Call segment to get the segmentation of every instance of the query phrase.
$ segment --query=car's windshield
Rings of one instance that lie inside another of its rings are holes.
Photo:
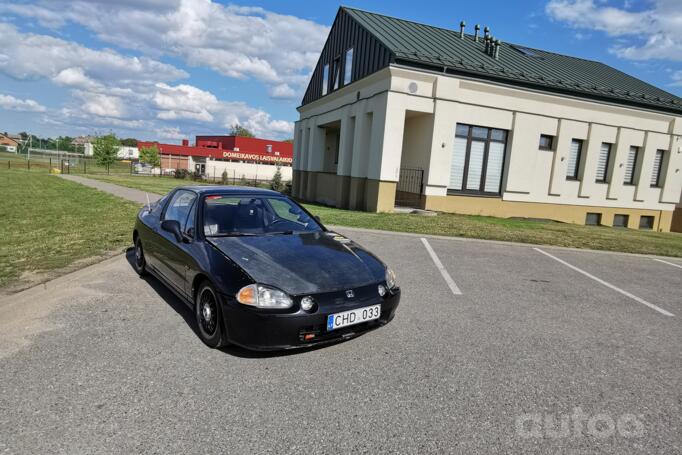
[[[206,197],[204,201],[203,223],[205,235],[209,237],[245,235],[281,235],[305,232],[317,232],[322,230],[321,226],[298,205],[286,197],[278,196],[252,196],[212,195]]]

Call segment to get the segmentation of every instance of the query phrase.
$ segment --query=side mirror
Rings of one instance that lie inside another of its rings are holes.
[[[164,220],[161,224],[161,229],[171,233],[175,236],[177,242],[180,242],[184,240],[184,237],[181,231],[180,223],[176,220]]]

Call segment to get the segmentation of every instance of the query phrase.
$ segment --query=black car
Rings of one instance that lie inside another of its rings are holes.
[[[218,347],[231,343],[254,350],[271,350],[301,347],[350,337],[391,321],[401,298],[394,273],[375,256],[344,236],[329,231],[314,217],[296,202],[278,192],[244,187],[210,186],[179,187],[157,202],[144,207],[139,213],[133,234],[135,249],[134,267],[140,276],[150,271],[194,310],[200,336],[208,346]]]

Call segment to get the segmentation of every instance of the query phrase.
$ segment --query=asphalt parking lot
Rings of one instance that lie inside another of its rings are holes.
[[[376,233],[338,229],[378,255],[396,270],[403,294],[397,316],[389,325],[351,340],[322,348],[279,355],[258,355],[234,348],[217,351],[206,348],[195,334],[191,311],[153,279],[138,279],[123,255],[0,301],[0,453],[219,453],[478,453],[501,452],[548,453],[681,453],[682,441],[682,260],[602,253],[463,240]]]

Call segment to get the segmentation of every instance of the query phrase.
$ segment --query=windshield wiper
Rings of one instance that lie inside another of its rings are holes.
[[[293,235],[295,231],[291,230],[286,230],[288,231],[284,231],[270,232],[265,235]]]
[[[207,236],[208,237],[230,237],[249,236],[253,236],[260,235],[262,234],[250,233],[234,232],[232,233],[227,233],[215,234]]]

